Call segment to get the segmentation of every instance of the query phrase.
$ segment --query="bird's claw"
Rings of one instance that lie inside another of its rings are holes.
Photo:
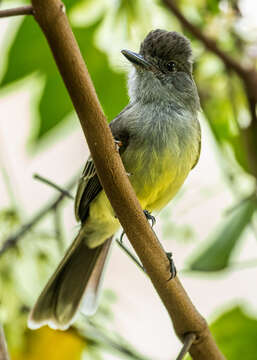
[[[156,224],[156,220],[154,216],[152,215],[151,214],[148,210],[145,210],[143,211],[148,221],[151,221],[151,227],[152,227]]]
[[[170,252],[166,252],[166,254],[170,264],[170,279],[169,277],[168,281],[175,278],[177,274],[177,271],[172,257],[172,253]]]

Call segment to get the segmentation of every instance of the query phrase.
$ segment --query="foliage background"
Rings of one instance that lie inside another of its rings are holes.
[[[203,111],[200,115],[203,133],[203,147],[200,162],[172,204],[160,214],[157,231],[166,249],[172,249],[183,282],[198,309],[212,323],[211,327],[219,345],[228,359],[255,359],[257,326],[256,313],[256,231],[256,181],[248,159],[247,148],[241,132],[249,126],[251,120],[246,96],[241,80],[214,55],[204,49],[203,44],[193,37],[163,5],[161,1],[121,0],[65,0],[66,9],[105,112],[110,121],[128,102],[125,79],[129,66],[119,53],[121,48],[138,49],[141,40],[150,29],[158,27],[184,32],[192,41],[195,57],[195,77],[200,94]],[[106,278],[105,291],[98,314],[90,322],[81,317],[73,329],[64,333],[43,329],[32,333],[26,327],[27,313],[58,260],[77,230],[72,211],[72,203],[67,199],[18,241],[18,245],[0,256],[0,317],[5,330],[12,359],[82,359],[151,358],[166,359],[175,358],[181,345],[171,332],[169,320],[149,282],[119,249],[115,246]],[[54,190],[32,179],[33,173],[37,172],[64,186],[79,173],[88,153],[77,120],[46,43],[32,17],[21,19],[3,19],[0,24],[1,43],[0,156],[1,177],[0,182],[0,234],[2,243],[57,195]],[[257,34],[256,5],[253,0],[183,0],[178,3],[183,14],[207,35],[215,39],[221,48],[243,64],[256,67],[257,51]],[[20,2],[3,0],[0,7],[17,6]]]

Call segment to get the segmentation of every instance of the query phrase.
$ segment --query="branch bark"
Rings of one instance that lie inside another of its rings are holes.
[[[64,11],[64,5],[58,0],[31,0],[35,13],[35,17],[46,37],[64,82],[67,88],[74,106],[77,113],[96,167],[99,178],[117,216],[131,243],[139,257],[171,318],[176,332],[182,341],[189,332],[195,333],[197,338],[190,348],[190,353],[194,359],[204,359],[213,360],[224,359],[217,347],[205,321],[195,308],[179,281],[178,277],[171,281],[166,281],[170,278],[169,262],[163,249],[148,223],[137,199],[127,176],[119,155],[115,147],[113,138],[98,100],[96,93]]]
[[[33,10],[32,6],[24,6],[15,8],[11,9],[8,9],[0,10],[0,18],[15,16],[26,15],[31,15],[33,14]]]

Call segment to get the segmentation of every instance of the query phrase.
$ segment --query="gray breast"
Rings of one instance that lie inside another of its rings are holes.
[[[197,117],[190,112],[181,108],[179,108],[170,103],[169,105],[159,104],[159,107],[154,104],[147,104],[138,106],[138,110],[134,108],[134,112],[127,123],[130,135],[130,144],[143,152],[147,149],[150,152],[156,152],[160,155],[164,152],[170,151],[172,157],[173,156],[180,157],[188,148],[198,146],[199,138],[199,127]]]

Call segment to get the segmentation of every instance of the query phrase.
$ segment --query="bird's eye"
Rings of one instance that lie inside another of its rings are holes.
[[[177,70],[177,66],[175,62],[172,61],[170,62],[166,65],[167,69],[169,72],[173,72]]]

